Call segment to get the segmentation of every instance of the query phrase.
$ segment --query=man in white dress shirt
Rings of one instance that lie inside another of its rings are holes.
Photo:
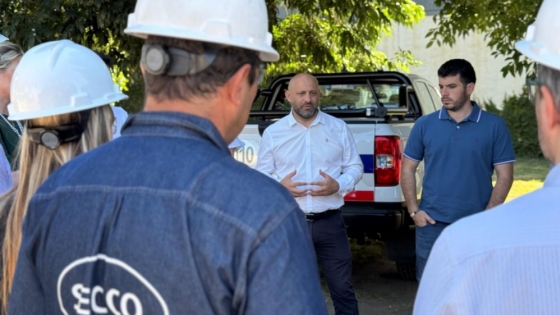
[[[363,166],[352,135],[345,122],[321,112],[318,108],[320,94],[316,78],[308,74],[298,74],[291,79],[285,96],[292,106],[291,113],[270,126],[264,131],[258,155],[256,169],[275,178],[292,193],[306,217],[319,263],[325,276],[337,315],[346,314],[358,314],[358,307],[351,281],[351,254],[347,236],[340,208],[344,203],[344,196],[353,190],[363,174]]]
[[[536,22],[529,27],[525,39],[516,43],[516,47],[522,54],[538,63],[537,78],[527,80],[530,98],[534,102],[538,126],[539,141],[543,154],[554,166],[546,178],[542,188],[488,211],[461,220],[444,230],[434,246],[421,281],[414,308],[414,314],[509,314],[560,314],[560,241],[558,225],[560,221],[560,132],[560,26],[560,0],[545,0],[541,6]]]

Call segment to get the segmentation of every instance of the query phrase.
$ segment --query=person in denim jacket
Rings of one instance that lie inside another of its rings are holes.
[[[20,168],[17,175],[13,175],[14,185],[8,192],[0,197],[0,238],[2,246],[1,255],[0,288],[1,314],[5,314],[6,306],[12,285],[21,243],[22,225],[28,209],[29,200],[50,174],[76,156],[111,140],[111,126],[113,119],[110,103],[127,98],[114,84],[109,72],[95,53],[87,48],[67,40],[42,43],[32,48],[22,58],[13,76],[11,88],[11,102],[8,106],[10,120],[24,121],[26,125],[17,152]]]
[[[129,117],[119,138],[75,159],[58,170],[41,186],[31,201],[23,230],[23,240],[9,304],[9,314],[299,314],[327,314],[314,253],[304,216],[292,196],[278,182],[232,159],[227,146],[240,132],[246,121],[262,75],[261,63],[279,60],[278,54],[271,46],[272,38],[268,31],[265,1],[229,0],[138,0],[134,13],[130,15],[125,33],[146,39],[142,52],[141,64],[145,81],[146,98],[143,112]]]

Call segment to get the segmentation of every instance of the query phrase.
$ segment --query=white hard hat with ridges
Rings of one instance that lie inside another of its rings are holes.
[[[138,0],[134,12],[129,15],[127,27],[124,32],[131,35],[142,38],[152,35],[192,40],[242,48],[259,52],[261,60],[265,62],[277,61],[279,57],[278,53],[272,46],[272,34],[268,32],[268,19],[265,0]]]
[[[111,75],[105,64],[98,55],[86,47],[76,44],[69,40],[61,40],[44,43],[34,47],[25,53],[13,74],[10,92],[11,96],[11,102],[8,106],[9,120],[25,120],[80,111],[97,107],[128,98],[125,94],[121,93],[119,87],[113,83]]]
[[[515,45],[516,49],[529,58],[541,64],[560,71],[560,0],[545,0],[541,5],[536,21],[528,27],[525,39],[518,41]]]

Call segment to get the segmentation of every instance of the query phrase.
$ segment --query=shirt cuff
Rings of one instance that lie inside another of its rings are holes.
[[[338,181],[337,182],[339,186],[339,189],[337,193],[338,193],[343,196],[354,190],[353,187],[350,189],[349,189],[347,184],[343,177],[344,176],[342,176],[334,180]]]

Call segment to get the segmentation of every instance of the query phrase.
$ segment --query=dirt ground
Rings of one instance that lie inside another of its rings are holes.
[[[410,315],[412,311],[414,300],[418,285],[417,281],[412,281],[402,280],[398,274],[394,263],[383,258],[378,257],[365,262],[354,263],[353,270],[353,282],[358,302],[361,315]],[[334,315],[334,311],[325,281],[323,281],[323,289],[329,310],[329,314]]]

